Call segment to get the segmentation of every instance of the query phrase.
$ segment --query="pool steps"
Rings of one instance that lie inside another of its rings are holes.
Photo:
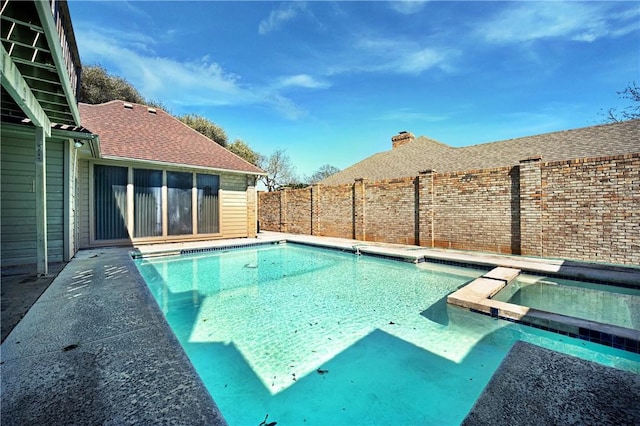
[[[640,331],[623,327],[600,323],[588,320],[535,309],[528,307],[492,299],[493,296],[519,275],[521,270],[501,267],[497,267],[488,273],[459,289],[447,297],[447,303],[455,306],[507,320],[519,322],[539,328],[591,341],[609,346],[617,347],[640,354]]]

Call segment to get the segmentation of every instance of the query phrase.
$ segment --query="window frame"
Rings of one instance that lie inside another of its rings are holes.
[[[222,188],[223,174],[217,171],[198,169],[174,167],[165,167],[161,165],[145,164],[131,164],[123,165],[119,162],[113,161],[100,161],[96,162],[89,162],[88,202],[89,240],[90,246],[121,245],[128,245],[132,243],[175,242],[181,241],[200,240],[222,236],[222,220],[223,215]],[[95,197],[94,166],[104,166],[123,167],[128,170],[128,180],[126,193],[127,211],[125,222],[128,232],[128,239],[97,240],[95,233],[96,214],[94,205]],[[134,170],[153,170],[162,172],[161,202],[162,216],[162,236],[135,237],[134,198]],[[191,198],[192,230],[191,234],[171,235],[168,231],[168,197],[167,172],[178,172],[192,174],[192,194]],[[218,176],[218,232],[212,233],[198,233],[198,196],[197,178],[198,174]]]

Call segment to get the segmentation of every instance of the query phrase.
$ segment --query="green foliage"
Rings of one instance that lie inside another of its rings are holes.
[[[128,82],[122,78],[108,74],[105,68],[99,65],[84,66],[82,72],[79,98],[79,102],[91,104],[99,104],[115,100],[121,100],[134,103],[145,104],[145,100],[137,90]]]
[[[254,165],[258,165],[260,158],[260,154],[252,150],[245,142],[240,139],[235,139],[233,142],[227,145],[227,149],[245,160],[250,163]]]
[[[104,67],[97,65],[83,66],[79,98],[79,102],[94,104],[100,104],[114,100],[118,100],[145,105],[168,111],[164,104],[160,101],[152,100],[147,100],[127,81],[120,77],[109,74]],[[227,147],[227,136],[225,130],[205,117],[195,114],[187,114],[177,118],[195,130],[224,147]],[[252,150],[243,140],[237,139],[228,147],[231,151],[253,164],[257,165],[260,160],[260,155]]]
[[[278,188],[278,190],[282,190],[286,188],[291,189],[303,189],[308,187],[309,185],[305,183],[288,183],[290,184],[283,185]]]
[[[195,114],[187,114],[176,118],[190,127],[224,147],[227,145],[227,136],[225,131],[205,117]]]

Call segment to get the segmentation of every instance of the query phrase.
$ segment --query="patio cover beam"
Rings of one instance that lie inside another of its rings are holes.
[[[47,222],[47,203],[46,166],[46,146],[45,129],[40,127],[36,126],[35,131],[35,181],[36,203],[36,239],[37,271],[38,275],[47,275],[48,271],[48,253]]]
[[[40,104],[11,58],[2,45],[2,63],[1,84],[36,127],[44,128],[45,136],[50,136],[51,132],[51,122]]]

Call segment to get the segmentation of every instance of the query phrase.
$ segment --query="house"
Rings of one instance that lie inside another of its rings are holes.
[[[353,183],[355,179],[366,178],[372,181],[413,176],[425,170],[434,170],[441,173],[468,170],[485,169],[508,166],[517,166],[522,159],[537,156],[548,162],[582,158],[589,158],[619,155],[640,152],[640,119],[622,122],[555,132],[476,145],[456,148],[422,136],[417,138],[409,132],[403,132],[392,137],[392,150],[375,154],[321,181],[325,185],[333,185]]]
[[[38,275],[47,275],[49,263],[70,260],[81,247],[255,236],[257,226],[255,181],[262,171],[160,110],[116,101],[100,105],[78,105],[77,98],[81,73],[81,65],[67,3],[63,1],[27,1],[9,0],[3,2],[0,11],[2,47],[2,68],[0,168],[2,184],[0,195],[1,266],[34,265]]]
[[[253,237],[257,231],[256,202],[256,179],[263,171],[199,133],[164,111],[142,105],[117,100],[98,105],[79,104],[83,126],[100,137],[100,157],[93,155],[91,143],[79,147],[77,216],[79,223],[78,243],[80,248],[108,245],[187,241],[220,238]]]
[[[74,147],[74,140],[91,140],[95,137],[80,126],[80,116],[76,101],[81,71],[81,65],[67,5],[65,1],[23,1],[10,0],[2,2],[0,13],[0,28],[2,41],[1,98],[0,170],[2,184],[0,197],[1,247],[1,266],[28,264],[35,264],[38,274],[47,274],[49,262],[65,261],[72,258],[78,247],[73,238],[74,220],[74,187],[77,156]]]

